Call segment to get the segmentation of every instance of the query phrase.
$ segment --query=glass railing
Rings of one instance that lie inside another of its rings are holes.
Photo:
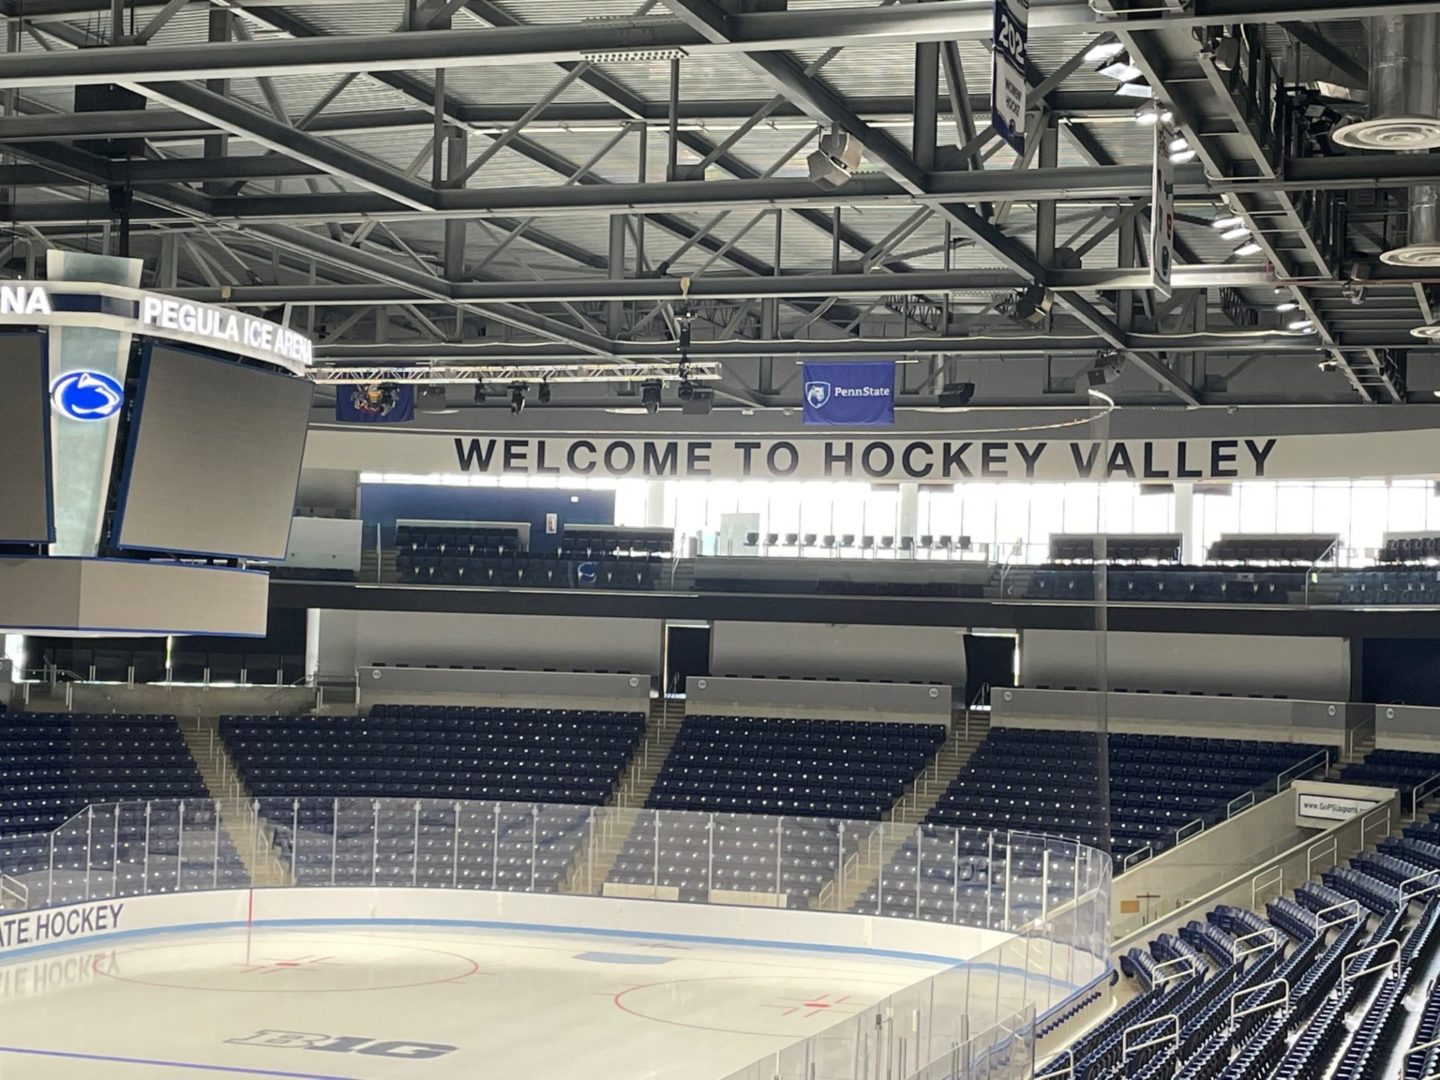
[[[964,948],[974,956],[738,1073],[729,1080],[1027,1075],[1016,1064],[1033,1051],[1035,1021],[1107,972],[1111,865],[1102,851],[1037,834],[846,820],[437,799],[267,798],[253,801],[172,800],[94,804],[30,847],[25,865],[11,863],[7,896],[34,907],[152,894],[232,888],[377,886],[498,890],[841,913],[973,928]],[[935,944],[919,934],[906,936],[906,952],[945,954],[954,937]],[[970,1072],[946,1073],[947,1063],[963,1061]]]

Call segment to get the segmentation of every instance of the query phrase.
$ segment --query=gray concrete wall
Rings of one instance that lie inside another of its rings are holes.
[[[1110,689],[1275,695],[1312,700],[1347,701],[1350,689],[1350,648],[1346,638],[1171,633],[1114,632],[1107,635],[1106,648]],[[1093,631],[1027,630],[1022,632],[1020,683],[1025,686],[1093,688],[1098,686],[1096,640]]]
[[[1109,728],[1112,732],[1262,740],[1346,747],[1349,733],[1367,719],[1369,707],[1336,702],[1264,698],[1225,698],[1209,696],[1111,692],[1106,698]],[[1101,695],[1092,691],[1040,690],[1021,686],[993,692],[991,725],[1062,730],[1094,730],[1098,719]]]
[[[496,669],[622,672],[653,676],[661,671],[661,624],[659,620],[595,618],[558,618],[543,616],[319,610],[310,614],[306,669],[324,676],[352,677],[357,668],[375,665],[448,666]]]
[[[845,720],[948,724],[951,717],[951,687],[943,685],[864,683],[830,680],[724,677],[707,676],[687,678],[687,714],[788,717]]]
[[[716,621],[711,634],[711,672],[720,676],[749,675],[935,682],[964,687],[966,683],[965,631],[957,628],[768,622]]]

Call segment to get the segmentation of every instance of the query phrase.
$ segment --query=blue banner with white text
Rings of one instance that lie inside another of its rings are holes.
[[[808,362],[803,365],[804,425],[855,427],[892,425],[894,421],[895,361],[872,362]]]
[[[370,423],[383,424],[406,423],[414,419],[414,387],[407,384],[372,383],[368,384],[343,384],[337,386],[336,409],[336,421],[346,423]]]

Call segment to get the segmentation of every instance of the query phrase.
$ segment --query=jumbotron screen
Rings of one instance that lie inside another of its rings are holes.
[[[23,543],[44,543],[51,538],[51,487],[49,477],[47,427],[50,422],[48,396],[45,338],[35,333],[0,333],[0,456],[0,542]]]
[[[143,361],[136,409],[116,516],[114,540],[122,548],[272,560],[284,559],[304,449],[313,386],[308,381],[167,346],[153,345]]]

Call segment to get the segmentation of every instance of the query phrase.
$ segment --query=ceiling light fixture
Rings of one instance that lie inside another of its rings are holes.
[[[1116,96],[1139,98],[1151,98],[1154,94],[1153,90],[1146,82],[1126,82],[1119,85],[1116,91]]]
[[[1154,126],[1161,123],[1170,124],[1174,118],[1174,113],[1169,107],[1155,101],[1151,100],[1138,107],[1134,114],[1134,121],[1141,126]]]
[[[1128,51],[1122,49],[1113,56],[1104,60],[1097,69],[1097,73],[1103,77],[1122,83],[1129,83],[1141,79],[1144,73],[1140,68],[1132,63]]]
[[[1295,332],[1307,332],[1313,329],[1314,323],[1308,319],[1299,319],[1288,324],[1288,330]]]
[[[1299,303],[1292,301],[1286,301],[1277,304],[1275,310],[1282,313],[1294,311],[1299,308]]]
[[[513,415],[518,415],[525,409],[527,389],[525,384],[517,383],[510,386],[510,410]]]
[[[1256,242],[1252,240],[1235,249],[1234,254],[1242,257],[1256,254],[1261,251],[1261,246]]]
[[[1197,151],[1188,147],[1181,150],[1172,150],[1169,156],[1171,162],[1177,164],[1183,164],[1192,161],[1198,156]]]
[[[1095,45],[1087,52],[1085,58],[1087,62],[1099,64],[1113,59],[1125,51],[1125,46],[1120,41],[1110,41]]]
[[[1228,230],[1240,226],[1244,226],[1245,223],[1243,217],[1231,215],[1214,219],[1211,223],[1212,227],[1217,230]]]
[[[1250,229],[1242,225],[1240,225],[1225,231],[1222,235],[1223,239],[1232,241],[1242,239],[1250,235]]]

